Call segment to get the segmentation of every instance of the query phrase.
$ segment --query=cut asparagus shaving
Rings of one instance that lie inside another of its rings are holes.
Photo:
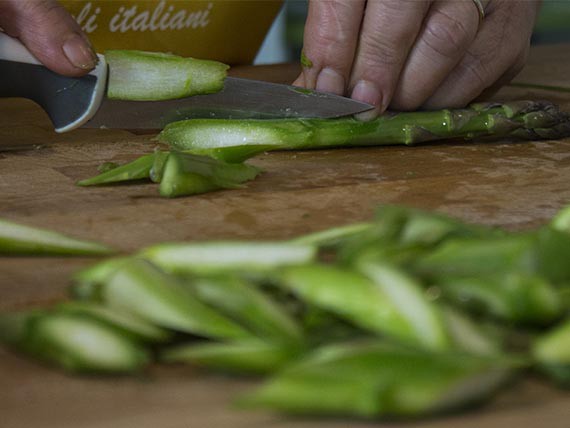
[[[79,181],[76,185],[83,186],[88,186],[108,184],[134,180],[148,179],[155,160],[155,154],[149,154],[141,157],[132,162],[122,165],[104,172],[96,176]]]
[[[166,197],[176,197],[203,193],[224,188],[240,188],[244,182],[254,179],[260,172],[259,168],[244,164],[230,164],[205,156],[200,156],[175,152],[171,152],[166,161],[160,185],[160,195]]]
[[[116,271],[111,276],[101,289],[100,294],[103,302],[111,307],[129,312],[158,326],[179,331],[208,337],[221,338],[235,338],[252,337],[243,328],[218,313],[198,300],[173,277],[164,273],[146,261],[134,259],[129,263],[123,265]]]
[[[171,338],[171,333],[158,327],[141,318],[124,311],[118,311],[106,306],[93,302],[85,302],[66,302],[59,305],[56,308],[59,313],[70,314],[88,315],[110,324],[119,330],[124,334],[129,336],[136,340],[151,342],[163,342]]]
[[[380,343],[332,345],[319,349],[307,358],[286,368],[245,400],[244,404],[301,414],[351,415],[369,417],[384,415],[413,416],[443,411],[472,404],[488,397],[509,377],[511,366],[508,362],[494,359],[452,354],[432,354]]]
[[[142,257],[148,259],[168,272],[215,274],[231,271],[251,271],[268,270],[284,266],[308,263],[314,260],[316,256],[316,248],[312,246],[288,243],[270,242],[259,242],[219,241],[221,242],[183,243],[161,244],[148,248],[141,253]]]
[[[109,68],[109,81],[107,93],[109,98],[114,99],[142,101],[150,101],[174,99],[200,94],[214,93],[222,90],[228,66],[219,62],[189,58],[185,58],[170,54],[162,53],[127,50],[108,50],[105,55]]]
[[[0,218],[0,254],[17,255],[54,255],[77,256],[98,256],[110,254],[115,251],[109,247],[98,243],[72,238],[62,234],[44,229],[37,228],[16,223],[6,220]]]
[[[18,314],[7,314],[0,316],[0,329],[4,338],[8,335],[6,330],[13,330],[9,342],[21,350],[37,358],[48,361],[70,371],[79,372],[98,372],[127,373],[140,370],[149,362],[150,358],[146,350],[129,339],[118,330],[105,323],[84,314],[76,314],[54,311],[49,312],[37,312]]]
[[[474,312],[493,316],[511,322],[536,325],[548,325],[562,315],[562,305],[557,291],[549,282],[540,277],[525,273],[498,273],[494,275],[466,277],[455,277],[451,276],[443,277],[437,283],[441,291],[441,296],[451,302]]]
[[[410,330],[414,331],[417,342],[429,349],[438,350],[443,350],[449,347],[449,339],[438,307],[427,299],[420,284],[412,277],[392,266],[385,264],[363,262],[359,264],[358,270],[367,276],[390,300],[409,325]]]
[[[244,374],[263,374],[272,373],[280,369],[300,355],[301,349],[290,345],[278,344],[271,342],[256,340],[243,340],[226,343],[214,343],[179,345],[161,352],[161,360],[170,363],[175,362],[192,364],[231,373]]]
[[[532,349],[532,353],[535,360],[544,372],[550,376],[554,381],[566,387],[570,387],[570,320],[567,320],[535,341]]]
[[[267,340],[281,342],[300,342],[302,338],[302,332],[294,319],[279,305],[252,284],[238,278],[230,276],[222,276],[198,278],[185,282],[201,300],[241,323],[254,333]]]
[[[363,222],[361,223],[355,223],[324,230],[295,238],[291,242],[299,244],[310,245],[314,245],[323,248],[333,248],[338,246],[343,243],[346,239],[365,233],[372,227],[372,223],[367,223]]]
[[[332,266],[322,265],[308,265],[285,268],[282,272],[280,286],[294,293],[298,298],[307,303],[328,310],[368,331],[383,334],[410,344],[432,348],[444,348],[446,344],[446,339],[437,320],[432,319],[430,311],[415,306],[421,301],[417,299],[413,302],[402,302],[372,280],[357,272]],[[418,329],[417,320],[410,321],[410,313],[419,310],[425,311],[425,318],[429,318],[433,324]],[[413,305],[409,308],[403,308],[402,305]],[[391,282],[390,288],[398,285]],[[425,336],[428,330],[430,335]]]
[[[241,161],[262,151],[282,149],[312,149],[369,145],[412,144],[429,141],[454,138],[507,137],[534,139],[548,138],[553,139],[570,135],[570,117],[549,103],[526,101],[506,104],[477,104],[468,109],[388,114],[383,115],[374,120],[366,122],[351,118],[329,119],[288,119],[266,120],[192,119],[169,124],[160,135],[159,139],[177,149],[233,161]],[[223,151],[232,151],[227,157]]]

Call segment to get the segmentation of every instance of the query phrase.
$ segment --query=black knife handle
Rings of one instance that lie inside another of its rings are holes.
[[[44,109],[50,118],[57,132],[64,132],[77,128],[89,120],[96,112],[106,91],[107,66],[103,57],[99,56],[100,60],[96,69],[88,75],[81,77],[66,77],[53,72],[42,65],[34,58],[20,42],[0,32],[0,98],[11,97],[18,97],[31,99]]]

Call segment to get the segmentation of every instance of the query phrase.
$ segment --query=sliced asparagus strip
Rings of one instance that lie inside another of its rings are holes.
[[[110,71],[109,76],[108,97],[112,99],[143,101],[150,101],[180,98],[193,95],[213,93],[222,90],[228,66],[219,62],[180,57],[173,54],[127,50],[108,50],[105,55]]]
[[[88,186],[108,184],[134,180],[148,179],[152,167],[155,161],[155,154],[149,154],[141,157],[132,162],[117,167],[93,177],[79,181],[76,185],[83,186]]]
[[[509,235],[500,237],[476,238],[451,238],[446,240],[432,251],[419,258],[415,264],[417,271],[428,276],[470,276],[493,275],[499,272],[515,271],[532,273],[536,268],[535,237],[531,234],[523,234],[521,235]]]
[[[208,157],[181,153],[171,152],[166,161],[160,185],[160,195],[166,197],[173,197],[204,193],[223,188],[240,188],[244,182],[254,179],[260,173],[260,169],[246,164],[230,164]]]
[[[541,337],[534,343],[532,350],[533,357],[539,365],[542,370],[547,374],[556,382],[564,386],[570,387],[570,319],[566,321]]]
[[[443,411],[472,404],[490,396],[509,376],[511,370],[510,363],[501,360],[454,354],[432,354],[380,343],[353,344],[331,345],[318,350],[307,358],[285,369],[246,399],[245,404],[301,414],[352,415],[367,417],[384,415],[398,415],[413,416]]]
[[[382,290],[399,310],[402,317],[406,319],[410,329],[414,331],[417,342],[429,349],[438,350],[443,350],[449,347],[449,340],[439,308],[427,299],[420,284],[412,277],[400,270],[387,264],[361,262],[358,266],[358,270],[372,280],[376,286]]]
[[[186,282],[187,286],[191,288],[200,300],[219,310],[242,324],[259,336],[273,342],[300,342],[302,338],[302,331],[297,323],[282,307],[253,285],[239,278],[230,276],[222,276],[197,278]]]
[[[187,363],[221,371],[240,374],[263,374],[272,373],[280,369],[299,356],[301,352],[300,348],[289,345],[252,339],[225,343],[211,343],[180,345],[167,349],[160,354],[161,361]]]
[[[115,251],[109,247],[98,243],[72,238],[62,234],[44,229],[37,228],[16,223],[6,220],[0,218],[0,254],[17,255],[53,255],[76,256],[98,256],[110,254]]]
[[[440,278],[437,283],[441,290],[442,297],[455,304],[471,310],[476,313],[481,313],[516,323],[539,325],[549,325],[562,315],[562,305],[557,291],[550,283],[541,277],[526,273],[511,272],[468,277],[457,277],[449,276]]]
[[[333,248],[338,246],[343,243],[346,239],[366,233],[372,226],[372,223],[361,222],[363,223],[355,223],[324,230],[301,236],[294,239],[291,242],[299,244],[310,245],[314,245],[323,248]]]
[[[161,244],[150,247],[142,251],[141,256],[149,260],[168,272],[187,273],[218,274],[222,272],[235,271],[255,271],[272,269],[283,266],[302,264],[312,262],[316,256],[316,248],[308,245],[275,242],[219,241],[221,242],[183,243]]]
[[[127,373],[137,371],[143,368],[150,360],[149,354],[145,349],[123,335],[120,331],[105,323],[85,314],[50,311],[13,314],[5,314],[0,317],[0,338],[21,350],[35,357],[53,363],[73,372],[100,372]]]
[[[379,285],[376,280],[372,280],[357,272],[328,265],[307,265],[284,268],[281,277],[281,286],[291,291],[302,301],[330,311],[368,331],[387,335],[407,343],[434,349],[445,348],[447,342],[440,323],[430,310],[423,307],[430,304],[416,295],[413,302],[402,301],[394,288],[400,286],[392,278],[388,284]],[[412,314],[416,311],[421,312],[420,317],[428,319],[430,324],[419,327]],[[410,295],[415,294],[415,284],[410,284],[406,278],[402,293]],[[370,269],[372,274],[380,276],[377,272]]]
[[[66,302],[58,305],[56,309],[59,313],[68,314],[88,315],[101,320],[113,326],[125,334],[137,340],[148,342],[165,342],[171,338],[171,333],[154,325],[143,319],[127,312],[115,310],[109,307],[93,302]]]
[[[160,140],[177,149],[224,159],[228,161],[241,161],[263,151],[281,149],[311,149],[369,145],[410,144],[452,138],[499,137],[510,137],[536,139],[546,138],[553,139],[570,135],[570,120],[567,114],[560,112],[553,104],[538,102],[527,101],[505,104],[477,104],[468,109],[386,114],[372,121],[364,122],[351,118],[329,119],[230,120],[220,119],[200,119],[181,121],[169,124],[159,136]],[[227,156],[223,151],[231,151]]]
[[[207,337],[222,338],[237,338],[252,337],[243,328],[218,313],[198,300],[173,277],[164,273],[146,261],[135,259],[116,270],[101,288],[100,295],[104,303],[119,310],[127,311],[156,325],[165,328]]]

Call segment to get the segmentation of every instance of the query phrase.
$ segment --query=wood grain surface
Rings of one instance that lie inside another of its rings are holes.
[[[522,229],[540,225],[570,200],[570,140],[516,143],[505,141],[490,143],[437,143],[418,146],[273,153],[257,157],[253,162],[267,171],[246,188],[172,200],[159,199],[156,184],[137,184],[95,188],[76,188],[75,181],[95,174],[97,166],[104,161],[126,161],[152,151],[156,144],[150,135],[136,135],[126,131],[81,130],[62,135],[54,134],[44,113],[33,104],[20,100],[0,100],[0,217],[101,241],[128,252],[162,241],[217,239],[279,239],[370,218],[379,203],[400,203],[447,213],[471,221]],[[284,418],[266,413],[239,410],[230,405],[234,396],[251,388],[253,382],[208,374],[184,367],[154,367],[142,378],[87,378],[71,377],[0,349],[0,428],[64,427],[91,428],[288,427],[436,427],[473,428],[534,427],[567,428],[570,424],[570,395],[531,379],[518,383],[488,405],[476,411],[418,422],[376,424],[363,421]],[[7,310],[44,305],[64,298],[72,272],[95,261],[84,259],[0,257],[0,310]],[[533,48],[528,66],[516,80],[520,82],[570,86],[570,45]],[[280,82],[292,81],[299,69],[296,65],[236,68],[233,74]],[[570,112],[570,94],[507,87],[494,96],[499,100],[531,98],[553,100]]]

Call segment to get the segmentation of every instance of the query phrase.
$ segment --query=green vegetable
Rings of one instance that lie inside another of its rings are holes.
[[[313,63],[312,62],[306,55],[304,51],[301,51],[300,61],[301,65],[305,68],[311,68],[313,67]]]
[[[383,415],[402,416],[418,416],[466,406],[487,398],[508,378],[512,370],[513,363],[503,360],[459,354],[434,354],[382,343],[371,342],[330,345],[316,351],[306,359],[289,366],[242,402],[246,405],[273,409],[296,414],[352,415],[363,417],[375,417]]]
[[[329,311],[370,332],[384,334],[409,344],[417,345],[432,349],[443,349],[448,345],[444,330],[437,315],[426,300],[421,297],[421,293],[414,282],[403,274],[387,268],[365,266],[364,271],[374,279],[357,272],[333,266],[321,265],[307,265],[284,268],[281,277],[280,286],[294,293],[300,300]]]
[[[155,161],[156,154],[149,154],[141,157],[132,162],[122,165],[104,172],[96,176],[79,181],[76,185],[83,186],[87,186],[100,185],[133,180],[139,180],[148,178],[152,167]]]
[[[329,119],[288,119],[266,120],[194,119],[169,123],[158,137],[175,149],[218,158],[233,162],[239,162],[266,150],[290,149],[297,150],[370,145],[409,144],[454,138],[469,139],[479,137],[511,137],[533,139],[555,139],[570,135],[570,120],[567,114],[560,111],[550,103],[526,101],[501,104],[475,104],[467,109],[385,114],[374,120],[366,122],[351,118]]]
[[[80,300],[99,300],[99,296],[100,286],[106,282],[110,276],[124,264],[129,263],[131,259],[128,257],[119,257],[105,260],[94,265],[83,269],[75,273],[72,278],[73,284],[70,290],[73,297]]]
[[[0,218],[0,254],[17,255],[53,255],[76,256],[98,256],[110,254],[115,251],[107,246],[93,242],[81,240],[69,237],[59,233],[43,229],[23,225],[6,220]]]
[[[275,372],[298,357],[301,350],[294,346],[252,339],[225,343],[204,343],[180,345],[167,349],[161,353],[161,360],[170,363],[175,362],[188,363],[226,372],[241,374],[265,374]]]
[[[549,332],[537,339],[533,346],[532,351],[533,356],[540,368],[556,382],[563,386],[570,387],[570,321],[567,320]]]
[[[244,182],[254,179],[260,173],[260,169],[244,164],[230,164],[205,156],[200,156],[175,152],[171,152],[166,161],[160,185],[160,195],[166,197],[175,197],[203,193],[224,188],[232,189],[241,187]]]
[[[173,54],[127,50],[110,50],[104,53],[110,69],[107,94],[109,98],[114,99],[142,101],[149,101],[173,99],[202,94],[214,93],[222,90],[228,66],[219,62],[180,57]]]
[[[469,309],[475,312],[493,316],[508,321],[519,323],[537,325],[546,325],[550,324],[562,315],[562,307],[558,292],[550,283],[541,277],[526,273],[511,272],[467,277],[444,276],[439,279],[437,285],[441,290],[442,297],[456,305]]]
[[[60,366],[67,370],[75,372],[94,372],[127,373],[141,370],[149,362],[150,357],[147,351],[135,342],[129,339],[117,329],[95,317],[85,314],[62,312],[55,310],[0,315],[0,339],[33,356]]]
[[[302,332],[294,319],[278,304],[267,295],[250,283],[235,277],[228,276],[222,277],[209,277],[197,278],[184,282],[195,293],[199,299],[239,322],[253,332],[268,341],[287,342],[300,342],[302,338]]]
[[[124,311],[119,311],[95,302],[86,301],[82,302],[74,301],[76,302],[67,302],[60,304],[56,307],[57,312],[64,314],[88,315],[103,321],[113,326],[125,335],[137,340],[148,342],[165,342],[171,338],[170,332],[162,329],[141,318]]]
[[[238,325],[232,321],[198,300],[175,278],[164,273],[145,260],[134,259],[129,263],[125,264],[115,271],[101,287],[99,291],[99,295],[103,302],[113,308],[126,311],[160,327],[208,337],[221,338],[242,338],[252,336]]]
[[[342,244],[345,240],[355,236],[360,236],[370,230],[373,225],[374,224],[362,222],[363,223],[355,223],[324,230],[301,236],[294,239],[291,242],[299,244],[310,245],[314,245],[323,248],[335,248]]]
[[[316,250],[313,246],[288,243],[251,241],[253,242],[242,241],[223,241],[219,242],[183,243],[160,244],[150,247],[141,252],[141,257],[146,258],[168,272],[198,274],[217,274],[230,271],[265,271],[283,266],[302,264],[312,262],[316,256]]]

